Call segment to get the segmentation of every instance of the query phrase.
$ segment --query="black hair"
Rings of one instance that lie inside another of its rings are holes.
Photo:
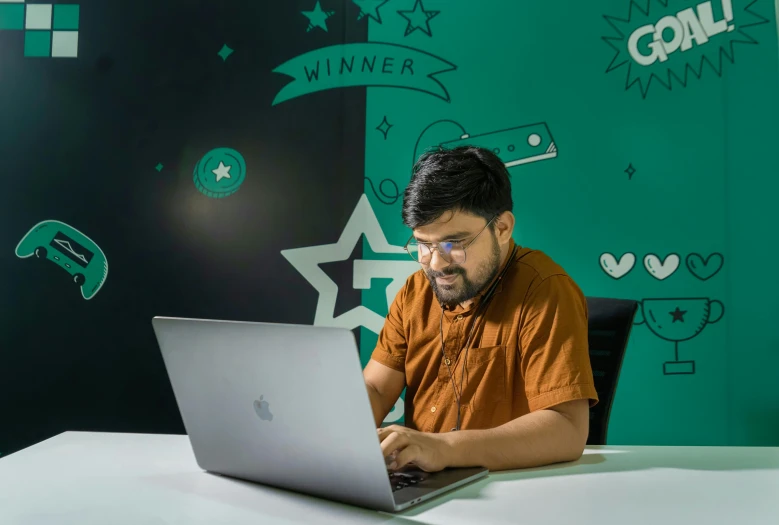
[[[513,204],[509,174],[502,160],[491,151],[480,147],[464,145],[448,149],[439,146],[422,154],[413,166],[411,179],[404,192],[402,208],[402,219],[404,224],[412,229],[432,223],[447,211],[461,211],[483,217],[487,221],[504,212],[513,210]]]

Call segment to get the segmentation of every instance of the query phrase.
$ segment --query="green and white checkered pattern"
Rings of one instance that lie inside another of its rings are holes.
[[[25,3],[25,0],[0,0],[0,30],[17,30],[24,31],[24,57],[50,57],[77,58],[78,52],[79,4],[61,4]]]

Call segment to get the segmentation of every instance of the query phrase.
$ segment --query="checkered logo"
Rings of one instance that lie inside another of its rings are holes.
[[[75,4],[37,4],[25,3],[25,0],[0,0],[0,30],[17,30],[24,31],[24,57],[35,57],[76,58],[78,53],[79,5]]]

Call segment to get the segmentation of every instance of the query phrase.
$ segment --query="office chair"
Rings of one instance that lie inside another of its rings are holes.
[[[590,409],[590,425],[587,445],[605,445],[606,441],[610,414],[627,345],[638,305],[637,301],[631,300],[593,297],[587,297],[589,316],[588,329],[589,350],[595,385],[599,398],[599,403]]]

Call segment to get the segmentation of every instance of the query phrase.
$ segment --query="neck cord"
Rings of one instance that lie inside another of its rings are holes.
[[[515,245],[504,268],[485,294],[474,315],[474,320],[465,345],[465,355],[461,375],[460,388],[459,392],[450,366],[446,361],[445,345],[443,331],[444,306],[442,306],[439,330],[440,334],[442,355],[448,371],[456,399],[457,405],[457,420],[456,427],[451,430],[456,431],[460,430],[461,406],[461,395],[464,384],[464,380],[468,354],[470,347],[472,337],[477,327],[481,325],[482,318],[479,317],[480,312],[486,314],[486,311],[497,287],[509,268],[513,265],[515,255],[518,247]]]

